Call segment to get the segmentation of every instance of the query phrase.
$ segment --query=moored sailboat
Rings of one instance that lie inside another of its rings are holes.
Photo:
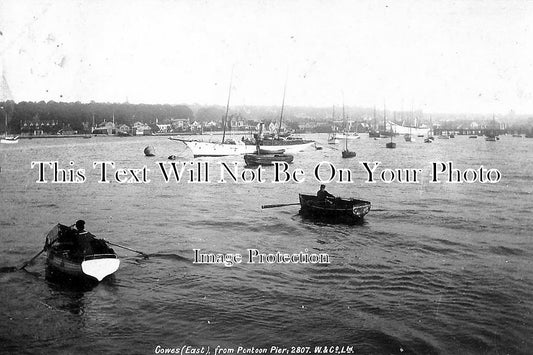
[[[0,107],[3,111],[4,109],[5,119],[5,128],[4,137],[0,139],[0,143],[5,144],[13,144],[18,143],[19,139],[19,136],[16,136],[8,135],[8,118],[6,109],[4,107]]]
[[[205,156],[209,157],[222,156],[228,156],[250,154],[256,153],[256,142],[232,141],[226,141],[225,136],[230,99],[231,89],[231,79],[225,116],[223,124],[223,135],[222,142],[218,143],[184,139],[177,137],[170,137],[168,139],[183,142],[192,152],[194,157],[200,157]],[[286,137],[281,137],[280,132],[282,122],[285,97],[285,89],[284,93],[278,130],[276,137],[265,139],[261,142],[261,146],[266,147],[270,150],[279,150],[283,149],[286,153],[294,154],[305,150],[310,147],[315,145],[315,141],[296,138],[290,136]]]
[[[356,152],[350,151],[348,148],[348,137],[345,133],[345,138],[344,136],[345,142],[345,148],[342,152],[342,158],[351,158],[356,156]],[[343,100],[343,121],[345,121],[344,101],[344,97]],[[344,122],[345,127],[346,126],[346,122]]]
[[[338,144],[339,142],[339,141],[335,132],[333,133],[331,133],[328,137],[328,144]]]
[[[373,126],[369,131],[369,138],[379,138],[380,136],[380,134],[378,130],[376,118],[376,110],[374,105],[373,114]]]
[[[495,122],[495,117],[493,113],[493,121],[492,126],[491,133],[486,134],[485,140],[488,141],[495,141],[499,140],[499,137],[495,134],[494,130]]]
[[[259,133],[255,136],[256,144],[256,152],[254,153],[244,155],[244,159],[247,166],[268,165],[272,165],[277,162],[282,162],[291,163],[294,159],[293,155],[285,154],[283,149],[279,150],[269,150],[261,149],[262,131],[263,123],[260,123]]]
[[[396,148],[396,144],[393,140],[394,133],[392,129],[392,122],[390,122],[391,127],[390,134],[390,142],[387,142],[386,144],[386,148],[392,149]],[[386,110],[384,106],[384,123],[385,125],[384,128],[386,132],[386,118],[385,114]]]

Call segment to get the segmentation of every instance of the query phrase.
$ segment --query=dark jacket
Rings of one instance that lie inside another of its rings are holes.
[[[325,201],[327,197],[334,198],[335,198],[334,195],[333,195],[329,193],[324,189],[325,190],[319,190],[317,193],[317,197],[319,201]]]

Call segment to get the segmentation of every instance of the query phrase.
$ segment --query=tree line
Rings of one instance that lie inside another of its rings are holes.
[[[88,125],[98,124],[104,121],[108,122],[114,120],[116,124],[126,124],[131,126],[134,122],[153,123],[157,120],[161,123],[167,122],[171,119],[188,119],[192,121],[194,117],[193,111],[188,106],[182,105],[155,104],[105,103],[84,103],[78,102],[70,103],[49,101],[31,102],[22,101],[18,103],[11,101],[0,102],[1,112],[0,127],[5,131],[5,114],[8,119],[8,132],[19,132],[24,125],[44,123],[53,124],[60,127],[69,126],[74,130],[81,131]]]

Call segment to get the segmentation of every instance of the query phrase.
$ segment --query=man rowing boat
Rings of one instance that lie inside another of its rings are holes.
[[[88,232],[84,230],[85,225],[85,221],[81,220],[78,220],[75,225],[76,225],[76,232],[74,240],[74,245],[73,252],[75,255],[83,257],[84,256],[93,254],[93,248],[92,244],[95,239],[95,236]]]
[[[325,190],[325,185],[321,184],[320,189],[317,193],[317,195],[318,201],[323,202],[333,203],[335,200],[335,196],[331,194]]]

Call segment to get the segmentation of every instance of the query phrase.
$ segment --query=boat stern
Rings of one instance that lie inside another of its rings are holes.
[[[371,208],[371,204],[369,202],[368,204],[362,205],[354,205],[352,209],[352,214],[353,212],[354,217],[358,218],[362,218],[369,212]]]
[[[81,268],[84,274],[91,276],[100,281],[107,276],[112,274],[118,270],[120,264],[120,260],[115,257],[111,257],[107,258],[100,258],[85,260],[81,263]]]

